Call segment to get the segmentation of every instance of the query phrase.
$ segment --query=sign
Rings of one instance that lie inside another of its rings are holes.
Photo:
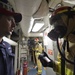
[[[53,55],[53,50],[49,49],[48,50],[48,54]]]

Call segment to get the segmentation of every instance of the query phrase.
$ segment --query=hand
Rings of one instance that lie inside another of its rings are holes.
[[[38,58],[44,67],[52,67],[53,69],[53,59],[52,61],[44,51],[42,54],[40,54]]]

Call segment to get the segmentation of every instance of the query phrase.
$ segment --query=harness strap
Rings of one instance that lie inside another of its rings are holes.
[[[65,75],[65,61],[61,55],[61,75]],[[65,56],[65,48],[66,42],[65,39],[62,47],[62,51],[61,49],[63,55]]]

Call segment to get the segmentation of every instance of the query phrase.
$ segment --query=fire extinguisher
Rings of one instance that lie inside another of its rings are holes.
[[[20,70],[17,70],[16,75],[20,75]]]
[[[28,65],[26,61],[23,63],[23,75],[27,75]]]

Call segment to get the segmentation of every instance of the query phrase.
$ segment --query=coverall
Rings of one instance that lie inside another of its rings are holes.
[[[0,43],[0,75],[14,75],[13,66],[13,61],[14,53],[13,55],[11,47],[7,42],[3,41]]]
[[[54,61],[54,63],[53,70],[59,75],[61,74],[61,56],[59,52],[57,56],[57,61]],[[70,43],[73,41],[69,42],[70,50],[72,51],[68,52],[69,51],[65,50],[65,56],[68,60],[72,61],[73,59],[74,51],[73,53],[74,49],[72,52],[73,46],[74,45],[75,47],[74,43]],[[73,71],[72,68],[73,70],[73,65],[69,63],[68,64],[65,60],[66,64],[65,62],[66,66],[65,64],[65,75],[73,75]],[[62,47],[62,43],[60,46],[60,50]],[[72,40],[73,40],[73,39],[72,38]]]
[[[38,60],[38,56],[42,53],[42,45],[38,43],[35,45],[35,50],[36,62],[38,69],[38,74],[41,74],[42,72],[42,65],[39,59]]]
[[[54,61],[54,64],[53,69],[56,73],[57,75],[61,75],[61,58],[60,60],[61,57],[59,53],[58,53],[57,57],[57,61]],[[67,69],[65,65],[65,75],[73,75],[73,71],[68,68]],[[67,52],[67,54],[68,54],[68,53]]]

